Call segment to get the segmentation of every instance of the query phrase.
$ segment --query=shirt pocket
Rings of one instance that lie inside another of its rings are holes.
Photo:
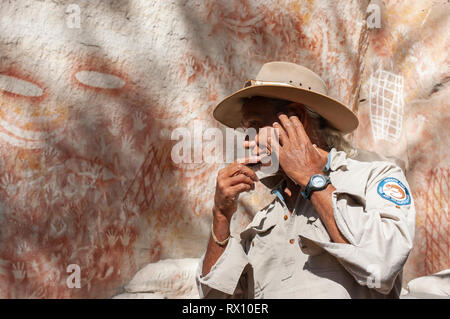
[[[248,257],[250,263],[253,269],[255,286],[255,294],[260,293],[270,282],[274,277],[278,268],[279,258],[272,237],[276,236],[271,232],[275,229],[271,228],[264,231],[260,231],[256,232],[249,246]]]
[[[298,216],[299,221],[296,227],[298,238],[299,247],[304,254],[308,255],[313,256],[321,254],[325,252],[322,248],[315,244],[313,240],[320,241],[324,241],[328,242],[331,240],[323,224],[317,214],[310,214],[308,215],[302,215]]]
[[[314,240],[324,242],[322,241],[330,242],[331,240],[327,232],[325,227],[318,216],[312,215],[308,216],[301,216],[303,217],[300,221],[298,228],[298,245],[303,254],[307,255],[307,259],[303,267],[304,269],[317,274],[327,272],[335,272],[339,267],[338,261],[321,247],[314,242]]]
[[[321,277],[326,273],[333,273],[341,271],[342,267],[339,263],[336,258],[331,255],[313,241],[315,240],[331,242],[331,239],[326,231],[325,227],[319,217],[309,217],[306,224],[299,234],[298,243],[302,252],[309,257],[308,258],[303,266],[303,269],[308,271]]]
[[[300,249],[305,255],[312,256],[316,256],[324,253],[326,251],[325,250],[314,243],[314,242],[307,238],[300,235],[299,234],[298,243]]]
[[[314,274],[318,275],[326,273],[334,273],[342,271],[342,267],[336,258],[322,249],[318,254],[313,255],[309,255],[307,260],[304,265],[304,269]]]

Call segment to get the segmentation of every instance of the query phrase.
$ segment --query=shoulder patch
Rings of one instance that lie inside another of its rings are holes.
[[[377,190],[378,194],[383,198],[392,202],[398,205],[407,205],[411,203],[411,197],[408,189],[397,179],[392,177],[388,177],[380,181],[378,185]]]

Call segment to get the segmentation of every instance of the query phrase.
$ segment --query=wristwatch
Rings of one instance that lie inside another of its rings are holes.
[[[322,190],[326,188],[328,184],[332,183],[331,182],[329,177],[324,175],[318,174],[314,174],[310,179],[308,183],[305,188],[305,190],[301,192],[302,196],[306,199],[310,199],[311,193],[318,190]]]

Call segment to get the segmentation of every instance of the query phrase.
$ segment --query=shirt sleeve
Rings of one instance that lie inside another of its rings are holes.
[[[388,294],[392,289],[395,281],[402,269],[412,248],[414,235],[415,210],[414,205],[405,176],[400,168],[394,164],[386,162],[373,163],[367,175],[367,182],[363,191],[357,189],[357,183],[355,179],[355,191],[350,187],[340,187],[338,182],[335,190],[332,194],[332,206],[337,227],[350,244],[333,243],[329,240],[321,240],[319,236],[310,239],[336,258],[355,279],[360,284],[372,288],[381,293]],[[352,178],[359,179],[342,173],[341,177],[350,179],[350,184]],[[360,180],[365,175],[359,175]]]
[[[248,276],[249,263],[248,258],[240,241],[231,236],[223,253],[212,267],[208,274],[202,277],[202,270],[205,253],[200,259],[196,274],[196,279],[197,287],[199,292],[200,298],[212,298],[216,299],[233,298],[245,298],[248,293],[247,274]]]

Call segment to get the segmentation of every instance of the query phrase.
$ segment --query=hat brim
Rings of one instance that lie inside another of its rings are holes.
[[[349,133],[357,128],[359,122],[357,116],[348,108],[343,104],[336,100],[325,95],[304,89],[281,85],[269,84],[271,85],[260,85],[244,88],[232,94],[220,102],[213,111],[214,118],[226,126],[233,128],[237,128],[241,126],[242,120],[242,99],[254,96],[259,96],[271,98],[282,99],[307,105],[312,110],[322,116],[331,125],[338,130],[344,133]]]

